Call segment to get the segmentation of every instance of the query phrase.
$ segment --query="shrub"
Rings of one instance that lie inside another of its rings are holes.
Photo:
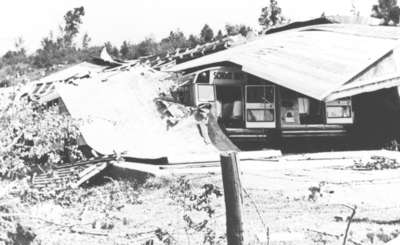
[[[65,114],[60,114],[57,106],[46,107],[35,102],[19,96],[15,93],[9,93],[8,96],[3,96],[0,105],[0,177],[13,179],[23,177],[34,172],[42,171],[50,168],[55,165],[84,158],[82,154],[78,149],[77,140],[80,135],[78,128],[78,122],[74,120],[69,116]]]

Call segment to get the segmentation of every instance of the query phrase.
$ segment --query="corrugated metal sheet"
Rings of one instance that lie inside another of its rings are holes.
[[[39,83],[55,82],[59,81],[63,81],[69,78],[83,76],[89,73],[96,73],[101,71],[107,67],[103,66],[102,66],[94,64],[87,62],[83,62],[78,64],[70,66],[66,68],[59,71],[53,73],[37,81]]]
[[[55,89],[55,84],[59,82],[67,82],[69,78],[72,80],[89,74],[93,75],[98,73],[102,71],[108,67],[94,64],[87,62],[83,62],[78,64],[70,66],[66,68],[59,71],[53,73],[37,81],[33,82],[26,87],[28,87],[27,91],[33,98],[37,99],[40,103],[44,103],[55,99],[59,97],[58,93]]]
[[[331,93],[363,71],[369,66],[395,48],[400,38],[400,30],[396,28],[338,24],[328,24],[301,28],[267,35],[259,39],[237,47],[191,61],[173,67],[170,71],[180,71],[201,66],[209,65],[220,62],[231,62],[242,66],[242,70],[288,88],[317,99],[322,100]]]
[[[60,85],[57,89],[68,111],[75,119],[82,119],[80,129],[87,144],[96,151],[106,155],[114,153],[126,153],[126,156],[145,159],[154,159],[167,158],[170,163],[202,161],[219,158],[219,150],[210,143],[205,142],[204,138],[200,135],[197,121],[192,117],[182,120],[175,126],[168,129],[167,124],[158,110],[154,101],[159,95],[160,89],[166,82],[160,82],[160,73],[154,73],[145,68],[135,67],[128,71],[118,71],[111,73],[106,73],[86,79],[77,86],[65,85]]]
[[[392,74],[381,77],[377,77],[372,79],[356,81],[343,86],[339,89],[331,93],[325,100],[328,101],[332,101],[341,98],[349,97],[354,95],[371,92],[383,89],[395,87],[400,86],[400,74]]]

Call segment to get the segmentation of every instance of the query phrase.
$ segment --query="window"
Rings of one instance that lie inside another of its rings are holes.
[[[330,118],[350,118],[351,116],[351,107],[349,106],[328,106],[327,109],[327,117]]]
[[[203,71],[205,72],[201,72],[198,76],[196,82],[197,83],[206,83],[208,84],[210,80],[209,77],[210,79],[210,72],[208,71]]]
[[[215,101],[215,92],[214,85],[199,84],[197,87],[198,101],[201,102],[206,102]]]
[[[247,121],[250,122],[272,122],[275,120],[274,115],[274,110],[272,109],[248,109],[247,112]]]
[[[178,82],[179,86],[183,86],[188,85],[192,83],[193,83],[195,76],[195,74],[189,74],[187,75],[186,75],[180,78]]]
[[[233,73],[228,71],[216,71],[218,72],[214,72],[214,79],[223,80],[232,80],[233,78]]]
[[[274,86],[268,85],[246,85],[246,127],[251,128],[273,128],[276,126],[275,121],[276,121],[275,116],[275,95],[274,97],[275,90]]]
[[[335,101],[327,102],[326,105],[326,112],[327,118],[351,118],[352,116],[352,106],[351,99],[349,98],[343,98],[345,99],[340,99]]]
[[[274,89],[273,87],[261,86],[248,86],[247,89],[247,103],[262,103],[273,104],[274,102]]]
[[[185,105],[191,105],[191,88],[193,87],[189,86],[180,86],[177,91],[177,95],[179,102]]]

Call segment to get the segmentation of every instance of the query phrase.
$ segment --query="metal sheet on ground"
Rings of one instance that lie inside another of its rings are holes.
[[[107,73],[87,79],[87,81],[77,86],[71,86],[65,85],[58,88],[61,97],[71,115],[82,122],[81,131],[87,144],[97,151],[103,154],[122,153],[135,158],[152,159],[167,157],[169,163],[201,162],[219,158],[219,149],[212,144],[206,142],[201,136],[198,129],[198,122],[192,117],[182,120],[174,127],[167,129],[167,123],[162,119],[153,100],[159,96],[160,87],[164,86],[160,79],[160,74],[151,72],[144,68],[133,68],[129,71],[121,71],[109,74]],[[227,142],[227,138],[222,139],[219,127],[212,130],[219,135],[218,139],[225,144],[224,150],[232,150],[233,144]]]

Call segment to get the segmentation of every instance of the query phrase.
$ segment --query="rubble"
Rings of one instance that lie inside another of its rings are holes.
[[[355,170],[377,170],[392,169],[396,169],[400,168],[400,164],[396,159],[392,159],[387,157],[379,156],[372,156],[368,159],[365,159],[355,160],[354,166],[352,168]]]

